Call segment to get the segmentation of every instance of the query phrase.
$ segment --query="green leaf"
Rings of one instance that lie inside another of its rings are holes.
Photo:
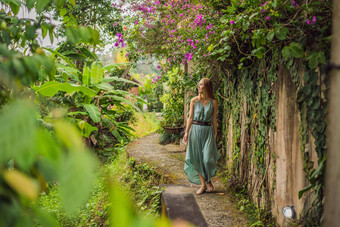
[[[274,34],[274,31],[270,30],[272,31],[269,31],[267,35],[267,39],[269,42],[273,40],[275,32]]]
[[[105,95],[105,97],[111,98],[122,103],[124,103],[128,104],[133,107],[136,111],[141,112],[141,110],[133,103],[129,100],[120,96],[114,95]]]
[[[83,149],[76,152],[71,152],[66,156],[65,156],[60,174],[60,184],[61,196],[66,212],[73,213],[77,211],[84,203],[88,198],[94,184],[95,174],[94,176],[96,164],[95,159],[86,151]]]
[[[48,82],[38,87],[37,86],[33,87],[34,90],[44,96],[51,97],[55,95],[58,91],[63,91],[68,93],[72,93],[78,91],[79,91],[88,96],[91,97],[95,96],[98,93],[93,90],[89,88],[83,86],[77,85],[73,85],[66,82],[65,83],[61,83],[57,81],[50,81],[52,82]]]
[[[213,48],[214,50],[214,45],[212,44],[208,47],[207,51],[208,49],[208,52],[212,52]]]
[[[91,40],[93,44],[98,44],[100,39],[100,35],[98,31],[95,29],[90,28],[92,27],[87,28],[90,30],[91,34],[91,39],[93,40]]]
[[[309,82],[310,80],[310,74],[306,71],[304,74],[303,78],[304,82]]]
[[[282,55],[284,59],[284,60],[288,60],[288,58],[289,58],[291,54],[289,46],[285,46],[282,50]]]
[[[54,38],[54,31],[53,33],[54,27],[50,27],[49,30],[49,35],[51,44],[53,44]]]
[[[320,103],[320,98],[318,98],[314,101],[313,108],[315,110],[320,108],[321,101]]]
[[[259,59],[263,58],[264,55],[266,50],[265,47],[262,46],[252,51],[252,54],[256,55],[258,59],[259,57]]]
[[[302,58],[304,54],[304,51],[301,45],[301,44],[293,42],[289,45],[292,56],[296,58]]]
[[[59,13],[60,16],[62,17],[68,13],[66,12],[68,12],[66,8],[62,8]]]
[[[108,91],[110,91],[114,90],[114,87],[108,83],[99,83],[101,84],[96,84],[95,86],[100,89]]]
[[[66,8],[62,8],[64,5],[64,0],[55,0],[55,2],[58,10],[59,9],[63,10]],[[59,15],[62,16],[64,15]]]
[[[99,110],[98,107],[93,104],[87,104],[83,105],[86,110],[89,114],[91,118],[94,122],[100,122],[101,118],[101,115]]]
[[[70,67],[76,68],[76,66],[66,57],[57,51],[53,50],[52,49],[43,47],[43,49],[47,50],[47,51],[51,52],[51,53],[56,55],[62,59],[67,63],[68,63]]]
[[[35,39],[36,29],[36,27],[34,26],[28,25],[30,26],[26,26],[26,29],[25,36],[27,40],[31,40]]]
[[[308,84],[304,86],[303,90],[306,96],[310,95],[311,91],[311,86],[312,85]]]
[[[17,14],[19,11],[21,5],[21,1],[19,0],[10,0],[9,4],[11,8],[12,12],[13,10],[14,15],[18,15]]]
[[[87,138],[89,138],[89,137],[93,131],[98,131],[98,128],[91,125],[85,121],[82,121],[84,120],[78,122],[78,126],[81,130],[82,137],[83,136]]]
[[[35,4],[36,0],[26,0],[26,5],[28,9],[29,10],[31,10],[34,6],[34,2]]]
[[[61,143],[65,145],[69,150],[74,151],[83,151],[84,147],[81,136],[80,137],[79,131],[78,129],[74,127],[71,123],[64,121],[60,121],[55,123],[55,135],[57,136]]]
[[[97,84],[102,82],[104,75],[104,71],[102,67],[101,63],[97,62],[93,62],[91,66],[91,84]]]
[[[127,65],[130,63],[116,63],[114,64],[109,64],[103,67],[104,72],[110,72],[111,70],[123,65]]]
[[[36,134],[36,113],[34,109],[32,104],[26,101],[22,100],[17,100],[8,105],[3,106],[0,113],[0,132],[2,136],[0,138],[0,162],[2,165],[6,163],[12,159],[16,164],[19,168],[28,169],[33,165],[37,151],[35,148],[37,139]]]
[[[141,85],[137,83],[130,80],[124,79],[125,78],[113,77],[106,77],[104,78],[103,78],[102,82],[110,82],[114,81],[127,83],[132,84],[139,86]]]
[[[299,191],[298,196],[300,200],[302,196],[305,192],[306,192],[313,188],[315,185],[310,185],[306,187]]]
[[[75,0],[68,0],[74,7],[76,3]]]
[[[82,80],[83,84],[87,86],[88,88],[90,84],[91,75],[90,73],[90,69],[88,67],[84,67],[83,72]]]
[[[275,33],[276,37],[280,40],[285,40],[287,36],[288,32],[289,34],[289,29],[285,27],[282,28],[275,31]]]
[[[46,37],[48,28],[47,27],[45,24],[42,24],[41,28],[42,30],[42,35],[44,39]]]
[[[37,12],[38,14],[42,13],[42,12],[47,6],[50,2],[50,0],[37,0],[37,2],[36,6]]]

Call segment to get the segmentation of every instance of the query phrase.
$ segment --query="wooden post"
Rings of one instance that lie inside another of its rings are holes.
[[[185,89],[184,94],[184,125],[186,125],[187,119],[187,115],[189,111],[189,107],[190,106],[186,105],[186,100],[188,97],[188,93]],[[184,73],[186,77],[188,74],[188,64],[189,63],[185,62],[184,67]]]
[[[329,134],[326,173],[325,192],[324,219],[323,226],[328,227],[339,226],[340,220],[340,154],[340,84],[340,69],[332,69],[330,76],[330,88],[329,95],[328,136]],[[333,17],[332,32],[331,55],[331,64],[340,65],[340,1],[335,0],[333,3]]]

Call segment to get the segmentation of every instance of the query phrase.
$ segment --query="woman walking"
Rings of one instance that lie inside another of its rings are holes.
[[[216,174],[216,162],[219,157],[216,144],[217,128],[217,114],[218,104],[214,96],[213,88],[211,80],[207,78],[200,79],[198,86],[198,91],[199,95],[191,99],[189,116],[183,140],[188,143],[185,164],[184,170],[187,175],[190,182],[196,184],[201,185],[200,189],[195,194],[201,194],[206,191],[210,192],[214,190],[214,187],[210,179]]]

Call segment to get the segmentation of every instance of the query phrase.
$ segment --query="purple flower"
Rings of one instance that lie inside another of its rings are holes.
[[[130,53],[128,53],[124,56],[127,57],[128,57]]]
[[[235,24],[235,21],[231,20],[230,22],[231,24]]]
[[[119,38],[123,36],[122,35],[121,33],[117,33],[117,37]]]
[[[135,25],[138,25],[139,21],[137,21],[136,20]]]
[[[191,53],[187,53],[186,52],[185,57],[187,60],[188,61],[190,61],[192,58],[193,54]]]
[[[181,17],[184,15],[182,14],[178,15]]]
[[[309,19],[305,22],[310,25],[311,23],[312,25],[312,23]]]
[[[116,47],[120,44],[117,42],[113,45]]]
[[[315,16],[312,17],[312,22],[315,23],[317,22],[317,20]]]
[[[161,65],[160,67],[158,64],[157,69],[161,69]]]
[[[272,18],[269,16],[268,16],[264,19],[269,20]]]
[[[158,75],[157,79],[161,78],[159,77]]]

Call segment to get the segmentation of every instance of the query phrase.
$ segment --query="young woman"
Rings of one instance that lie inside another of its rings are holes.
[[[192,183],[201,185],[200,189],[195,194],[201,194],[206,191],[210,192],[214,190],[214,188],[211,179],[216,173],[216,162],[219,157],[216,144],[217,128],[217,114],[218,104],[214,96],[213,88],[211,80],[207,78],[200,79],[198,86],[198,91],[199,95],[191,99],[189,117],[187,120],[187,124],[183,140],[188,143],[184,170],[187,175],[190,182]]]

